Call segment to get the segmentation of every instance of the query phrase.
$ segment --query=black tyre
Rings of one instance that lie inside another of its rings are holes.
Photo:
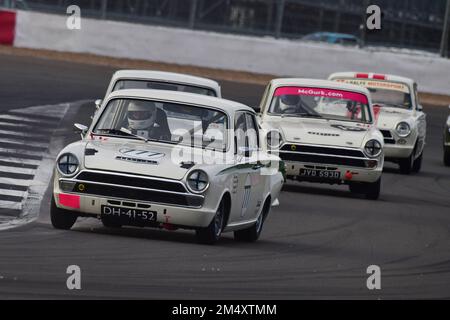
[[[444,148],[444,163],[446,166],[450,166],[450,148]]]
[[[364,189],[362,184],[360,183],[350,183],[349,185],[349,189],[351,193],[357,194],[361,194],[364,193]]]
[[[212,221],[208,227],[196,230],[196,234],[198,242],[204,244],[212,244],[216,243],[219,239],[223,229],[225,226],[225,207],[224,200],[222,200],[218,208],[215,216]]]
[[[412,171],[413,173],[417,173],[420,172],[422,164],[423,154],[423,150],[419,157],[415,160],[413,164]]]
[[[407,158],[403,159],[400,159],[399,162],[400,172],[403,174],[409,174],[413,171],[414,161],[414,150],[411,155]]]
[[[53,196],[52,195],[51,204],[50,214],[51,216],[51,222],[54,228],[58,229],[67,230],[71,229],[72,227],[75,223],[78,217],[78,215],[74,212],[68,210],[62,209],[57,207]]]
[[[364,185],[364,192],[366,199],[373,200],[378,200],[380,195],[381,189],[381,176],[376,182],[372,183],[368,183]]]
[[[237,231],[234,232],[234,237],[236,241],[249,242],[254,242],[258,240],[262,231],[265,220],[269,214],[271,207],[270,200],[266,200],[266,203],[265,203],[262,211],[255,224],[249,228]]]

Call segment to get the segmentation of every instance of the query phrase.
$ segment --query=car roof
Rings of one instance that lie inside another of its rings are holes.
[[[365,88],[361,86],[333,81],[327,80],[314,79],[300,78],[279,78],[271,80],[271,84],[275,87],[290,86],[318,87],[350,91],[355,92],[362,93],[370,97],[369,91]]]
[[[119,70],[114,73],[113,78],[114,82],[119,79],[123,78],[132,79],[144,79],[159,80],[178,83],[189,84],[196,85],[196,86],[212,88],[218,92],[220,92],[220,87],[219,83],[213,80],[206,78],[189,75],[185,74],[169,72],[162,71],[144,70]]]
[[[143,89],[126,89],[113,92],[106,99],[121,98],[131,98],[155,100],[171,101],[177,103],[182,103],[205,106],[206,107],[213,107],[218,108],[230,114],[232,114],[237,111],[243,110],[255,113],[253,109],[243,104],[233,101],[215,97],[184,92],[163,90]]]
[[[355,79],[359,78],[363,79],[366,78],[375,80],[388,81],[398,82],[410,85],[414,85],[415,81],[412,79],[400,76],[393,75],[389,74],[378,73],[356,72],[338,72],[330,75],[328,79],[343,78],[355,78]],[[377,76],[380,76],[386,78],[384,79],[377,79]],[[364,75],[364,77],[357,77],[357,75]]]

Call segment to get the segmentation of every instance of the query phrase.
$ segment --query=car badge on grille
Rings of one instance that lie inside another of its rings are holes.
[[[291,149],[292,151],[296,151],[297,150],[297,146],[295,145],[291,145]]]

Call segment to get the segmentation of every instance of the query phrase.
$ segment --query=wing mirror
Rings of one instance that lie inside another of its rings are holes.
[[[96,111],[97,110],[99,110],[101,106],[103,101],[100,99],[99,99],[95,100]]]
[[[417,111],[423,111],[423,106],[419,104],[417,107]]]
[[[450,110],[450,105],[448,106],[449,108]]]
[[[75,133],[76,132],[80,133],[81,137],[83,138],[86,133],[87,133],[88,129],[88,127],[82,124],[76,123],[74,125],[75,129]]]

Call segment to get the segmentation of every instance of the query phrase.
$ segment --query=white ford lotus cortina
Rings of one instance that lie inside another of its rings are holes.
[[[419,172],[421,168],[426,135],[426,116],[421,105],[419,104],[417,84],[412,79],[391,75],[351,72],[331,74],[329,78],[331,80],[363,86],[370,91],[375,115],[377,119],[377,125],[384,137],[385,147],[384,149],[386,161],[394,162],[398,164],[402,173],[406,174]]]
[[[119,70],[114,73],[109,84],[105,95],[105,99],[114,91],[126,89],[150,89],[174,91],[193,93],[221,98],[221,88],[218,82],[210,79],[201,77],[178,73],[160,71],[146,70]],[[95,102],[98,110],[102,104],[102,100],[100,99]]]
[[[124,225],[157,227],[172,230],[179,228],[194,229],[202,243],[215,243],[223,231],[234,231],[235,240],[252,241],[257,240],[272,206],[278,204],[278,196],[284,181],[282,163],[277,156],[269,154],[260,147],[261,139],[254,110],[244,105],[231,101],[188,93],[154,90],[119,90],[108,95],[89,128],[76,124],[82,135],[82,140],[66,146],[57,157],[51,208],[51,220],[54,227],[60,229],[70,229],[79,217],[98,217],[106,227],[119,227]]]
[[[259,123],[267,134],[267,148],[284,160],[287,178],[303,181],[336,184],[347,184],[352,192],[363,194],[369,199],[379,199],[381,180],[384,159],[382,134],[374,125],[374,116],[368,90],[362,87],[332,81],[303,79],[274,79],[267,85],[260,107]]]

